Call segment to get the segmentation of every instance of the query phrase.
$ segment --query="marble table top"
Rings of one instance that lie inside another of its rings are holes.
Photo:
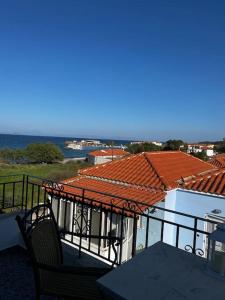
[[[225,299],[225,282],[210,275],[206,269],[206,259],[200,257],[161,242],[159,242],[135,256],[135,257],[99,279],[98,284],[102,291],[113,299],[140,300],[179,300],[200,300]]]

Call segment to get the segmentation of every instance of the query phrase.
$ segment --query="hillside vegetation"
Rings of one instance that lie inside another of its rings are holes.
[[[11,163],[52,163],[58,161],[62,161],[64,157],[64,156],[60,148],[56,145],[52,143],[32,143],[34,144],[30,144],[24,149],[14,149],[8,148],[0,150],[0,159],[2,162]]]
[[[49,179],[55,181],[59,181],[64,179],[67,178],[76,176],[79,169],[87,167],[89,165],[85,162],[81,161],[71,161],[64,164],[60,163],[46,164],[3,164],[5,163],[0,164],[0,176],[8,176],[16,174],[27,174],[43,178]]]

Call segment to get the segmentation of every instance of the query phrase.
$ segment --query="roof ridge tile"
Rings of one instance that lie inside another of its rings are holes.
[[[166,187],[167,189],[167,183],[163,176],[160,176],[157,170],[152,161],[150,161],[150,160],[145,154],[144,152],[144,157],[147,161],[151,168],[156,174],[160,181],[161,181],[165,191]]]

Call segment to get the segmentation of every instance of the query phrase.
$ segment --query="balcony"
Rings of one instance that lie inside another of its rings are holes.
[[[34,299],[34,286],[31,268],[15,219],[15,215],[22,214],[36,205],[48,202],[51,204],[60,232],[63,244],[64,256],[67,264],[83,266],[94,266],[99,267],[113,264],[117,266],[129,260],[138,253],[157,242],[162,241],[173,246],[193,253],[197,255],[205,257],[207,249],[207,238],[210,230],[215,226],[216,222],[183,213],[165,209],[162,202],[159,206],[151,206],[132,200],[104,193],[100,193],[93,190],[86,190],[65,184],[56,183],[48,180],[26,175],[16,175],[0,178],[0,264],[5,276],[1,276],[0,287],[0,299],[18,299],[18,291],[22,299]],[[119,244],[109,244],[106,239],[96,239],[100,237],[117,237],[123,241]],[[175,216],[179,223],[173,221]]]

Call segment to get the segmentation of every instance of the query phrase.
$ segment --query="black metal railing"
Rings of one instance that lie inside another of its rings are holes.
[[[164,207],[165,203],[161,201],[160,205],[154,206],[106,193],[102,193],[91,189],[84,189],[66,184],[56,183],[49,180],[27,175],[17,175],[7,178],[0,177],[0,208],[3,212],[7,212],[11,209],[17,208],[27,210],[39,204],[49,202],[51,203],[61,234],[63,240],[67,243],[72,244],[79,249],[79,253],[86,251],[108,262],[114,262],[115,256],[113,249],[117,250],[116,264],[120,264],[124,261],[129,259],[138,252],[148,247],[158,241],[163,241],[177,247],[205,257],[207,248],[207,239],[211,229],[217,224],[217,222],[207,219],[168,209]],[[106,238],[102,239],[95,239],[95,236],[111,237],[115,237],[123,242],[112,244],[108,243]]]
[[[21,209],[23,207],[24,197],[25,176],[26,175],[22,175],[18,174],[20,175],[0,176],[0,211],[9,211],[17,209]]]

